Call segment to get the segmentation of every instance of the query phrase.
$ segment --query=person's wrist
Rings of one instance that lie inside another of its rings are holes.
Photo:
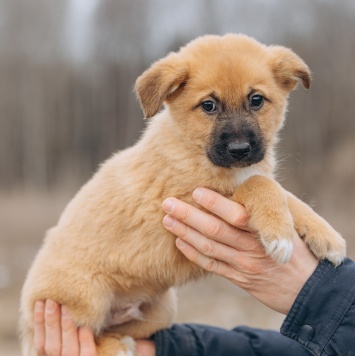
[[[287,315],[298,295],[301,291],[303,287],[314,272],[317,267],[319,262],[316,258],[307,247],[304,242],[300,239],[296,239],[294,242],[294,253],[289,263],[288,287],[289,292],[288,295],[285,295],[285,302],[283,303],[281,312]]]
[[[295,238],[294,245],[294,250],[290,261],[285,264],[278,264],[268,258],[263,266],[260,261],[256,261],[258,268],[262,268],[259,273],[250,275],[251,279],[248,283],[248,287],[237,284],[258,300],[270,308],[280,313],[287,315],[298,295],[307,281],[318,266],[318,261],[300,238]],[[252,278],[257,277],[255,280]]]

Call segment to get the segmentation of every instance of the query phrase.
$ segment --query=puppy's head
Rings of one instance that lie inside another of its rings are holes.
[[[223,36],[204,36],[193,41],[176,53],[172,53],[155,63],[139,77],[136,83],[136,91],[146,118],[154,116],[165,101],[178,130],[183,134],[184,142],[190,142],[202,150],[213,164],[222,167],[245,167],[261,161],[274,144],[284,120],[288,94],[300,81],[306,89],[310,86],[310,72],[306,64],[293,52],[285,47],[275,46],[266,46],[247,36],[230,34]]]

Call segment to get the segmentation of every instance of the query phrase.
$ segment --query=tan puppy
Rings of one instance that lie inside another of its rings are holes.
[[[319,259],[327,258],[336,266],[345,258],[345,242],[331,227],[310,208],[282,188],[273,178],[275,162],[274,149],[278,133],[284,121],[288,94],[300,80],[307,89],[310,85],[310,72],[305,63],[289,49],[276,46],[265,46],[246,36],[232,34],[224,36],[207,36],[196,39],[180,50],[155,63],[137,80],[136,89],[146,118],[154,117],[140,141],[134,146],[116,154],[107,161],[67,206],[57,225],[49,231],[29,273],[23,289],[21,304],[21,322],[23,355],[36,355],[33,344],[33,309],[36,300],[49,298],[67,306],[77,325],[87,325],[95,332],[99,355],[133,355],[134,343],[130,337],[145,338],[159,329],[169,326],[174,315],[175,301],[172,287],[202,276],[204,272],[185,258],[175,247],[175,238],[163,228],[161,203],[167,197],[174,196],[192,204],[191,193],[197,186],[204,186],[230,197],[243,204],[251,215],[250,223],[260,234],[261,241],[270,255],[283,264],[291,257],[294,228]],[[167,107],[157,114],[164,101]]]

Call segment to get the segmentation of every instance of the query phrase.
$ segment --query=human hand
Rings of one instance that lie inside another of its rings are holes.
[[[36,350],[40,356],[96,356],[96,348],[93,333],[91,329],[84,327],[78,328],[71,319],[66,307],[59,304],[51,300],[37,301],[35,305],[34,320],[34,328],[35,346]],[[136,340],[136,356],[155,356],[155,343],[150,340]]]
[[[36,350],[40,356],[80,356],[96,356],[96,348],[92,331],[89,328],[83,327],[78,328],[71,319],[65,306],[61,306],[57,303],[51,300],[39,301],[35,302],[34,323],[34,328],[35,346]]]
[[[289,262],[285,264],[279,264],[267,255],[256,233],[247,228],[249,218],[244,207],[206,188],[198,188],[193,193],[194,200],[200,205],[215,215],[204,212],[175,198],[168,198],[163,203],[163,209],[167,213],[163,221],[165,228],[177,236],[176,247],[190,260],[206,270],[222,276],[243,289],[267,306],[283,314],[287,314],[298,294],[307,280],[317,267],[318,261],[308,249],[304,243],[295,233],[293,254]]]

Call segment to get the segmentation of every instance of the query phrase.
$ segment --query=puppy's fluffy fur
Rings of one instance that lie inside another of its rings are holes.
[[[308,89],[311,79],[308,67],[295,53],[284,47],[263,45],[248,36],[230,34],[225,36],[207,36],[196,39],[176,53],[172,53],[155,63],[137,80],[136,90],[146,118],[153,117],[140,141],[136,145],[118,153],[105,162],[89,182],[85,184],[64,211],[57,225],[49,231],[28,275],[22,292],[21,313],[22,346],[24,355],[36,355],[33,344],[33,309],[36,300],[52,299],[67,306],[76,324],[89,326],[96,334],[98,355],[124,355],[134,348],[125,336],[143,338],[170,324],[174,315],[175,299],[172,287],[203,276],[204,272],[185,258],[175,247],[175,238],[163,228],[161,203],[167,196],[174,196],[194,205],[190,195],[197,186],[207,187],[244,204],[251,216],[250,224],[260,232],[260,238],[267,252],[279,262],[285,262],[291,257],[294,228],[319,259],[327,258],[337,266],[345,256],[345,241],[321,218],[310,208],[282,188],[273,178],[275,162],[274,149],[278,133],[284,121],[288,94],[300,82]],[[157,114],[163,102],[166,108]]]

